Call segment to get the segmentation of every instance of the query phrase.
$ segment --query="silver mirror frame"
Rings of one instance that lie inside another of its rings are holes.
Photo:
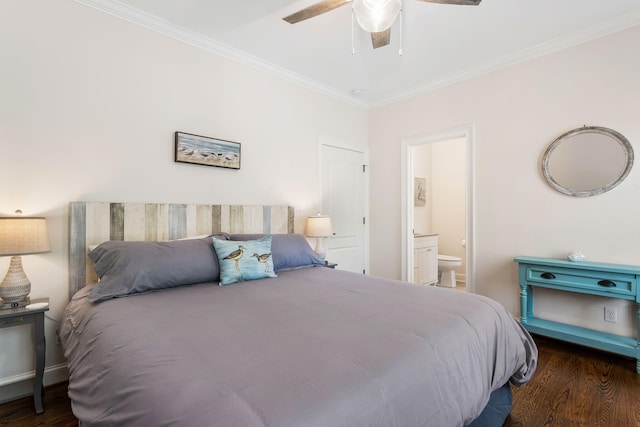
[[[593,126],[584,126],[584,127],[571,130],[561,135],[548,146],[543,156],[542,165],[542,171],[545,178],[550,185],[556,190],[567,195],[577,197],[589,197],[604,193],[612,189],[618,185],[627,177],[633,165],[634,159],[634,154],[632,146],[624,136],[618,132],[608,128]],[[552,177],[550,169],[550,161],[553,151],[561,144],[568,139],[584,133],[596,133],[605,135],[616,141],[621,147],[625,155],[625,167],[621,174],[611,182],[601,187],[592,190],[582,191],[576,191],[561,185]]]

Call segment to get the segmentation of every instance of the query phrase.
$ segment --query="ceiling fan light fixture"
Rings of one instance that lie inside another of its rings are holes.
[[[364,30],[370,33],[376,33],[384,31],[391,27],[400,12],[402,7],[401,0],[353,0],[353,12],[360,27]]]

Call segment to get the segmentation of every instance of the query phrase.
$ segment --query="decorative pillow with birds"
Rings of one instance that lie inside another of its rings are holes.
[[[216,252],[220,267],[220,286],[228,285],[242,281],[252,280],[270,277],[277,277],[274,271],[274,267],[271,248],[272,244],[272,236],[268,235],[256,240],[238,241],[230,241],[213,238],[213,245]]]

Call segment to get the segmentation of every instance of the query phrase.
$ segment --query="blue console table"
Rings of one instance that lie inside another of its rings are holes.
[[[514,259],[519,263],[519,277],[521,308],[521,321],[525,328],[530,332],[595,348],[631,357],[636,359],[636,370],[640,375],[640,348],[637,337],[633,338],[547,320],[536,318],[533,311],[533,287],[541,287],[563,291],[636,301],[637,325],[640,332],[640,300],[638,292],[638,279],[640,275],[640,266],[635,266],[581,261],[575,262],[559,259],[521,256]]]

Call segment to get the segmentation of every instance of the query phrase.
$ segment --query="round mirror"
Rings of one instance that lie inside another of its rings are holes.
[[[552,142],[543,155],[542,168],[544,177],[553,188],[565,194],[578,197],[587,197],[603,193],[610,190],[623,181],[630,171],[633,164],[634,155],[632,147],[627,139],[619,133],[611,129],[600,127],[589,127],[585,126],[565,133]]]

